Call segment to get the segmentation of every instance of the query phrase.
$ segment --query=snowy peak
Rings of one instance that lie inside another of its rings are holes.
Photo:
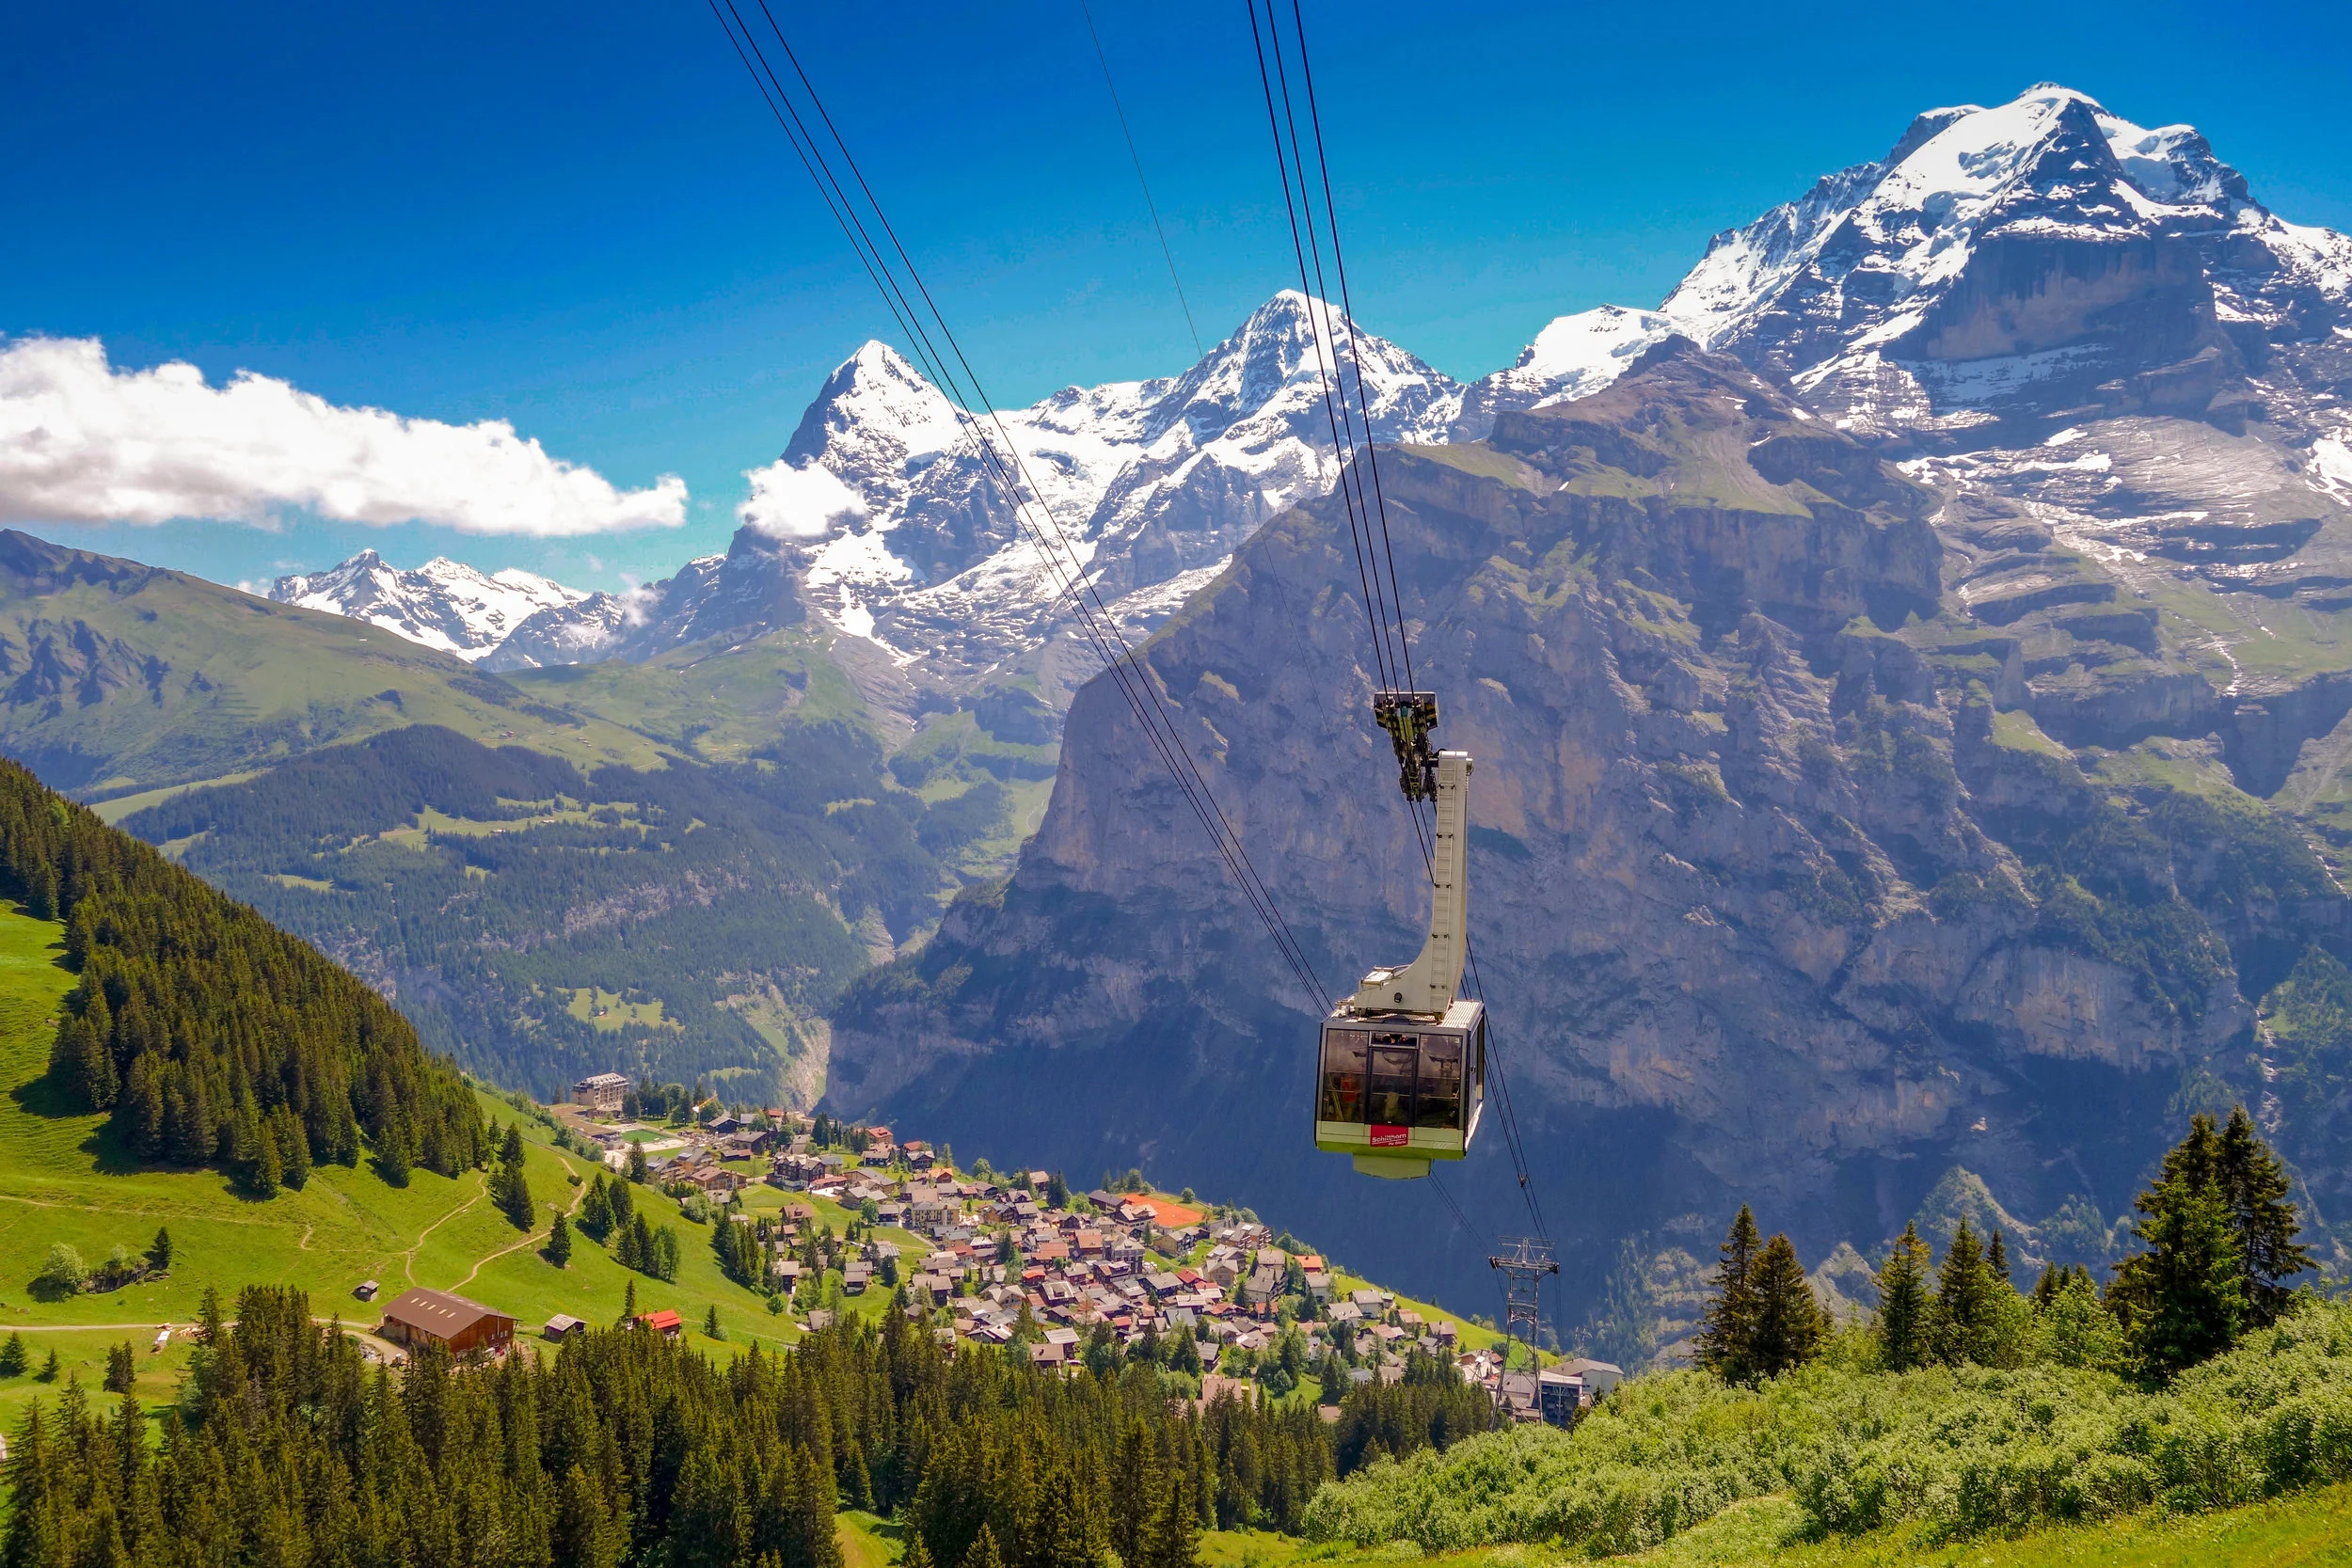
[[[1528,410],[1593,395],[1617,379],[1641,355],[1677,331],[1674,318],[1662,313],[1607,306],[1555,319],[1538,334],[1512,366],[1492,373],[1467,388],[1451,438],[1467,441],[1486,438],[1498,413]]]
[[[1938,108],[1917,118],[1885,159],[1828,175],[1804,196],[1717,238],[1661,309],[1702,342],[1793,377],[1809,396],[1859,429],[1959,432],[2010,420],[2157,410],[2233,420],[2249,402],[2241,379],[2275,347],[2328,335],[2352,297],[2352,247],[2339,235],[2282,224],[2254,201],[2245,182],[2191,126],[2141,127],[2073,88],[2041,83],[2003,105]]]
[[[1181,420],[1202,444],[1222,438],[1246,422],[1265,415],[1289,416],[1301,410],[1326,420],[1325,443],[1330,439],[1322,403],[1325,376],[1343,377],[1348,397],[1369,412],[1375,439],[1415,441],[1438,439],[1459,407],[1460,385],[1392,343],[1364,331],[1340,309],[1295,290],[1283,290],[1255,310],[1239,328],[1178,379],[1148,415],[1147,428],[1153,437]]]
[[[535,613],[575,606],[590,595],[531,573],[513,568],[490,575],[446,558],[437,558],[411,571],[392,567],[370,548],[324,572],[279,578],[267,595],[273,600],[370,622],[408,640],[470,660],[482,659]]]

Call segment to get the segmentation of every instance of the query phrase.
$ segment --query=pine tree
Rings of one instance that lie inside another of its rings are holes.
[[[1136,1565],[1142,1563],[1144,1545],[1153,1509],[1159,1504],[1162,1489],[1156,1445],[1140,1418],[1130,1420],[1121,1437],[1112,1471],[1109,1544],[1124,1564]]]
[[[2135,1236],[2149,1249],[2122,1263],[2111,1297],[2122,1308],[2134,1349],[2149,1370],[2165,1377],[2230,1348],[2244,1326],[2248,1312],[2243,1267],[2230,1212],[2216,1181],[2196,1182],[2196,1166],[2185,1161],[2179,1176],[2162,1180],[2135,1202],[2143,1216],[2135,1223]]]
[[[1006,1568],[993,1530],[984,1522],[962,1558],[962,1568]]]
[[[612,1226],[612,1214],[607,1191],[607,1177],[600,1168],[592,1180],[581,1206],[580,1227],[592,1238],[602,1241],[609,1235]]]
[[[1924,1365],[1931,1356],[1930,1309],[1927,1282],[1931,1261],[1929,1249],[1909,1223],[1877,1275],[1880,1300],[1877,1327],[1883,1365],[1890,1371],[1902,1371]]]
[[[626,1172],[628,1182],[641,1184],[647,1180],[648,1169],[645,1153],[642,1143],[631,1141],[627,1155]]]
[[[625,1299],[618,1322],[624,1324],[628,1323],[638,1315],[637,1299],[634,1279],[626,1280]]]
[[[172,1244],[167,1228],[160,1227],[147,1253],[147,1258],[151,1268],[159,1273],[169,1271],[172,1256]]]
[[[850,1507],[858,1511],[870,1512],[875,1508],[875,1495],[870,1473],[863,1446],[852,1435],[845,1457],[843,1489]]]
[[[126,1341],[109,1347],[103,1386],[110,1393],[130,1394],[135,1387],[136,1371],[135,1354],[131,1344]]]
[[[272,1114],[278,1130],[276,1140],[282,1165],[282,1184],[290,1190],[300,1191],[306,1184],[312,1164],[306,1132],[291,1106],[282,1104]]]
[[[4,1345],[0,1345],[0,1378],[11,1378],[23,1375],[29,1368],[29,1355],[21,1333],[12,1332]]]
[[[1973,1227],[1963,1214],[1957,1226],[1945,1259],[1938,1270],[1931,1319],[1931,1339],[1937,1358],[1951,1366],[1971,1363],[1993,1366],[1996,1359],[1994,1347],[1999,1320],[1994,1279]]]
[[[702,1332],[706,1338],[715,1340],[723,1340],[725,1337],[718,1317],[715,1302],[707,1306]]]
[[[1749,1275],[1754,1315],[1748,1348],[1749,1375],[1756,1378],[1778,1376],[1818,1357],[1827,1325],[1792,1244],[1785,1234],[1775,1234],[1763,1249]]]
[[[544,1255],[551,1264],[559,1269],[567,1268],[572,1250],[571,1227],[566,1214],[560,1210],[555,1213]]]
[[[910,1532],[906,1539],[906,1545],[898,1568],[935,1568],[935,1564],[919,1532]]]
[[[2267,1327],[2280,1317],[2293,1294],[2282,1281],[2312,1267],[2311,1252],[2295,1242],[2300,1227],[2295,1206],[2287,1200],[2289,1182],[2280,1162],[2258,1133],[2244,1106],[2238,1105],[2221,1132],[2216,1155],[2216,1177],[2231,1216],[2240,1258],[2248,1327]]]
[[[1751,1280],[1761,1242],[1751,1210],[1743,1203],[1722,1246],[1712,1298],[1703,1316],[1698,1346],[1698,1361],[1727,1382],[1743,1382],[1753,1375],[1749,1349],[1755,1329],[1756,1309]]]
[[[1160,1508],[1155,1513],[1144,1542],[1140,1568],[1197,1568],[1199,1521],[1188,1477],[1181,1467],[1169,1474]]]
[[[61,1374],[61,1366],[58,1353],[53,1348],[48,1353],[41,1369],[37,1374],[37,1380],[45,1384],[54,1384]]]
[[[256,1197],[266,1199],[275,1197],[283,1181],[283,1168],[274,1129],[264,1123],[254,1132],[256,1154],[250,1169],[249,1187]]]
[[[2000,1230],[1996,1227],[1993,1232],[1986,1252],[1988,1269],[1998,1286],[2013,1288],[2013,1281],[2005,1243]]]

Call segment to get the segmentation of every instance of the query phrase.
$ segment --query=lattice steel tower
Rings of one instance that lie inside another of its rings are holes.
[[[1535,1335],[1540,1320],[1539,1294],[1542,1276],[1560,1273],[1550,1243],[1534,1238],[1502,1238],[1498,1241],[1499,1251],[1489,1257],[1490,1266],[1504,1275],[1506,1297],[1505,1337],[1516,1337],[1520,1324],[1526,1327],[1525,1338],[1532,1351],[1535,1348]]]

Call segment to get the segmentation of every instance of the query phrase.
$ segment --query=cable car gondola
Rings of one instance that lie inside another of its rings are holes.
[[[1351,1154],[1358,1172],[1394,1180],[1427,1176],[1435,1160],[1459,1160],[1467,1154],[1484,1111],[1486,1034],[1483,1002],[1458,995],[1466,953],[1467,892],[1466,863],[1467,787],[1473,763],[1468,752],[1431,749],[1438,706],[1431,693],[1381,691],[1375,698],[1375,717],[1395,742],[1406,798],[1435,800],[1435,839],[1431,848],[1432,906],[1428,935],[1422,954],[1407,966],[1374,968],[1323,1022],[1315,1087],[1315,1143],[1320,1149]]]

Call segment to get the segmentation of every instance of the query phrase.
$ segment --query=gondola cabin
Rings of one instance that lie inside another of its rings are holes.
[[[1486,1038],[1483,1003],[1458,995],[1467,952],[1467,791],[1473,762],[1466,752],[1431,750],[1427,736],[1437,719],[1436,699],[1426,692],[1375,693],[1375,717],[1394,737],[1407,805],[1428,799],[1434,807],[1427,865],[1432,884],[1428,932],[1422,953],[1409,964],[1376,967],[1366,974],[1353,995],[1339,1002],[1323,1022],[1315,1080],[1315,1143],[1320,1149],[1351,1154],[1357,1172],[1385,1178],[1427,1177],[1433,1161],[1464,1159],[1475,1133],[1483,1105]]]
[[[1314,1139],[1319,1149],[1351,1154],[1359,1173],[1393,1179],[1425,1176],[1434,1161],[1465,1157],[1483,1111],[1486,1034],[1482,1002],[1456,997],[1438,1019],[1359,1014],[1346,1002],[1323,1022]]]

